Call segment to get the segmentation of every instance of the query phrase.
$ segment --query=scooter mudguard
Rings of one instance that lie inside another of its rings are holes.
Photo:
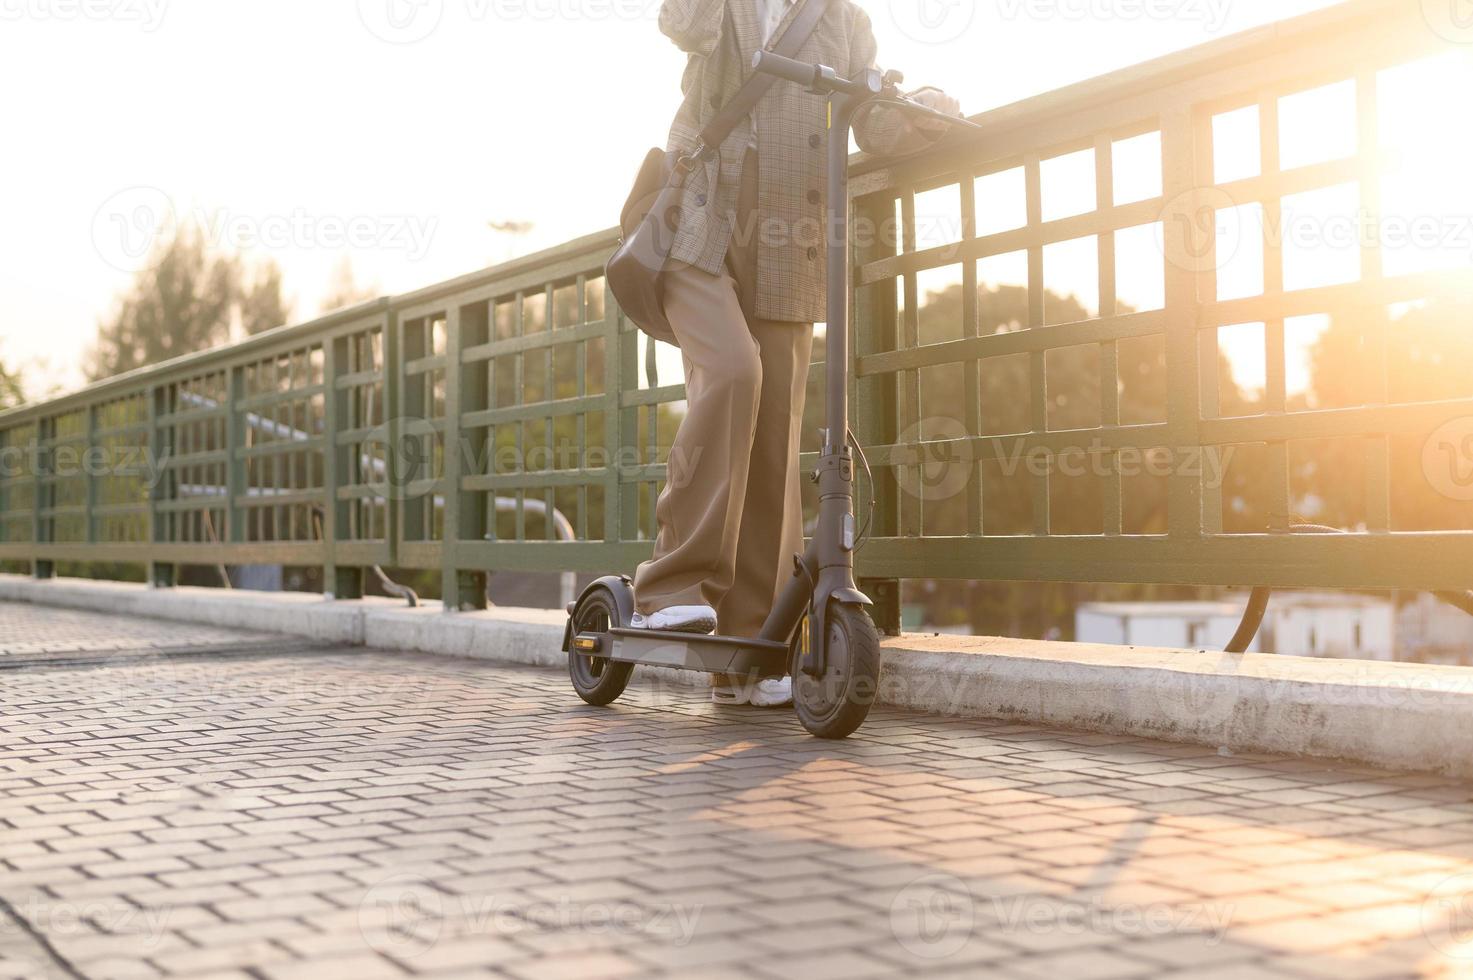
[[[805,622],[808,632],[808,638],[799,661],[799,669],[811,676],[821,676],[827,668],[825,641],[827,625],[827,611],[831,603],[865,606],[874,606],[873,600],[856,588],[844,586],[832,589],[821,601],[822,605],[815,604],[815,608],[826,610],[822,616],[805,616]]]
[[[562,648],[565,653],[570,652],[572,643],[573,617],[577,609],[590,594],[600,589],[606,589],[614,598],[620,619],[619,627],[628,626],[632,620],[635,612],[632,581],[628,576],[616,575],[602,577],[585,588],[576,601],[567,607],[568,621],[566,625]]]

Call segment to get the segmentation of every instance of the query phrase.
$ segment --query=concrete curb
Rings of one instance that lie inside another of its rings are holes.
[[[64,579],[38,580],[23,576],[0,574],[0,600],[290,635],[325,644],[483,659],[500,663],[561,669],[566,667],[566,655],[560,650],[566,615],[556,610],[505,608],[448,616],[436,600],[411,609],[401,600],[372,597],[361,600],[335,602],[307,593],[263,593],[201,588],[153,589],[134,583]],[[705,675],[665,668],[639,668],[635,676],[681,686],[705,687]]]
[[[890,706],[950,715],[989,717],[1043,725],[1217,746],[1237,752],[1283,754],[1340,759],[1394,769],[1432,771],[1463,777],[1473,776],[1473,671],[1462,668],[1392,663],[1050,643],[991,638],[908,636],[887,641],[879,701]]]
[[[317,642],[356,646],[363,645],[365,612],[378,600],[369,600],[363,605],[324,602],[320,596],[300,593],[254,593],[195,588],[157,590],[131,583],[63,579],[37,580],[22,576],[0,574],[0,600],[41,604],[57,607],[300,636]]]
[[[1388,768],[1473,777],[1473,671],[1461,668],[1354,661],[1320,661],[1260,654],[1237,655],[950,636],[908,636],[887,641],[878,704],[951,716],[999,718],[1030,724],[1219,746],[1238,752],[1287,754],[1348,760]],[[503,609],[447,616],[436,602],[413,610],[392,599],[330,602],[313,595],[245,593],[205,589],[154,590],[138,585],[0,575],[0,599],[294,635],[328,644],[476,658],[501,663],[563,669],[563,614],[555,610]],[[679,686],[704,685],[704,676],[683,671],[649,670],[643,676]]]

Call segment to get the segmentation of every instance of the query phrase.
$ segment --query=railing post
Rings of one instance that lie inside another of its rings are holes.
[[[1197,272],[1181,258],[1193,254],[1192,229],[1186,220],[1168,220],[1164,229],[1166,262],[1165,296],[1168,319],[1166,334],[1167,408],[1168,430],[1173,452],[1200,445],[1202,399]],[[1186,201],[1197,188],[1196,133],[1191,109],[1182,107],[1163,116],[1161,129],[1164,172],[1164,196],[1167,201]],[[1179,471],[1168,478],[1168,536],[1179,543],[1203,538],[1203,482],[1201,470],[1178,466]]]
[[[383,428],[387,441],[384,451],[384,532],[388,557],[388,567],[396,568],[401,554],[401,544],[404,539],[403,508],[403,494],[400,490],[399,440],[402,436],[400,420],[403,413],[403,358],[399,317],[396,310],[389,308],[385,312],[382,324],[381,361],[375,365],[381,373],[383,397]],[[371,425],[372,411],[352,424],[366,427]],[[377,474],[366,474],[367,479],[373,481]],[[355,369],[362,369],[362,364],[354,364]]]
[[[226,458],[226,510],[224,540],[229,544],[238,544],[246,541],[244,511],[240,503],[247,491],[246,480],[247,466],[245,458],[246,441],[245,412],[241,406],[245,396],[244,367],[236,366],[228,370],[225,410]]]
[[[864,446],[892,446],[896,440],[896,379],[892,374],[860,379],[855,372],[851,377],[852,416],[857,440]],[[895,279],[857,291],[852,300],[855,320],[854,358],[896,348],[896,304]],[[856,202],[856,225],[862,233],[855,245],[856,266],[896,254],[897,239],[893,215],[893,198],[883,195],[881,200],[869,199]],[[886,635],[899,636],[901,631],[901,582],[861,560],[858,586],[876,603],[872,611],[877,627]],[[893,537],[899,534],[899,504],[892,481],[877,476],[856,501],[858,519],[862,527],[869,512],[867,498],[873,500],[872,537]]]
[[[349,417],[348,392],[338,384],[347,356],[347,336],[325,339],[323,346],[324,430],[322,434],[324,459],[321,540],[323,559],[323,587],[326,598],[343,600],[362,599],[364,592],[364,568],[338,565],[337,541],[348,526],[348,505],[339,497],[339,491],[351,469],[348,447],[339,443],[339,435]]]
[[[18,474],[12,471],[10,464],[11,455],[10,450],[13,430],[0,430],[0,544],[11,543],[10,526],[11,482]]]
[[[424,426],[407,427],[411,410],[415,421],[424,421],[420,413],[425,412],[427,386],[424,374],[409,374],[407,364],[426,356],[430,352],[426,346],[420,321],[400,317],[391,329],[394,340],[385,366],[395,379],[394,394],[390,401],[395,410],[389,419],[390,446],[389,450],[390,496],[399,517],[397,540],[403,543],[413,542],[421,545],[429,540],[432,522],[426,520],[424,500],[413,484],[426,478],[421,465],[411,469],[407,452],[408,439],[425,439]],[[426,447],[415,445],[416,458],[423,459]]]
[[[81,459],[81,463],[85,485],[84,533],[83,538],[87,544],[96,544],[98,539],[95,512],[98,502],[98,454],[97,449],[98,409],[96,405],[89,405],[86,409],[86,447]]]
[[[149,537],[155,549],[171,543],[172,515],[161,513],[158,506],[161,501],[173,499],[174,474],[170,468],[173,452],[173,426],[160,420],[175,409],[170,397],[171,387],[165,385],[151,388],[148,401],[150,454],[153,483],[149,490]],[[177,581],[177,567],[172,563],[151,558],[148,569],[148,581],[153,588],[171,588]]]
[[[473,438],[462,431],[462,419],[465,412],[485,407],[487,367],[483,361],[468,367],[463,362],[464,348],[485,342],[488,324],[486,303],[467,307],[452,305],[446,315],[445,417],[441,483],[445,500],[441,546],[443,603],[448,612],[485,609],[486,605],[486,571],[463,569],[460,560],[463,540],[484,540],[486,515],[478,494],[464,492],[462,484],[467,459],[485,458],[477,447],[485,444],[485,431]]]
[[[625,361],[620,311],[612,292],[604,285],[604,369],[603,390],[605,399],[604,420],[604,444],[607,466],[605,476],[603,541],[611,545],[623,541],[622,507],[624,459],[622,394],[625,389],[623,372]]]
[[[42,557],[43,548],[52,540],[53,519],[45,513],[51,506],[53,487],[50,481],[51,457],[55,426],[54,418],[41,417],[36,422],[36,448],[33,456],[34,474],[33,515],[33,559],[32,564],[33,576],[37,579],[50,579],[55,577],[55,562]]]
[[[616,455],[616,475],[617,492],[605,504],[613,510],[612,518],[617,528],[615,540],[621,543],[638,541],[640,531],[640,501],[643,485],[626,479],[631,472],[638,473],[648,461],[639,444],[639,408],[626,403],[626,396],[639,390],[639,333],[627,327],[621,314],[612,323],[614,341],[609,353],[609,382],[614,393],[614,406],[610,413],[614,418],[611,424],[610,451]],[[612,308],[615,302],[611,291],[607,300]],[[652,339],[647,339],[650,345],[657,343]]]

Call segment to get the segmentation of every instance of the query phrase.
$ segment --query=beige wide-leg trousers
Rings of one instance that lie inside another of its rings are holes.
[[[792,556],[803,550],[803,513],[797,461],[813,332],[812,325],[747,319],[740,301],[738,275],[745,277],[744,255],[736,250],[720,276],[677,263],[665,275],[665,311],[682,349],[689,407],[672,446],[668,481],[656,505],[658,533],[653,559],[639,567],[635,577],[636,609],[646,615],[673,605],[708,604],[717,610],[720,634],[756,637],[792,567]]]

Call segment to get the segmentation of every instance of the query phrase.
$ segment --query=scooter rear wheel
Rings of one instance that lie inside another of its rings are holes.
[[[826,739],[845,739],[863,724],[876,697],[881,665],[881,656],[878,632],[868,612],[860,606],[836,605],[831,608],[825,633],[826,669],[820,678],[802,672],[801,636],[794,642],[791,669],[795,710],[804,727],[811,735]]]
[[[606,658],[588,656],[574,649],[569,649],[569,673],[574,689],[586,703],[596,706],[606,706],[621,696],[627,687],[633,671],[633,664],[614,662]],[[606,589],[600,588],[592,592],[579,603],[573,614],[573,636],[587,633],[606,634],[612,628],[623,626],[614,597]]]

